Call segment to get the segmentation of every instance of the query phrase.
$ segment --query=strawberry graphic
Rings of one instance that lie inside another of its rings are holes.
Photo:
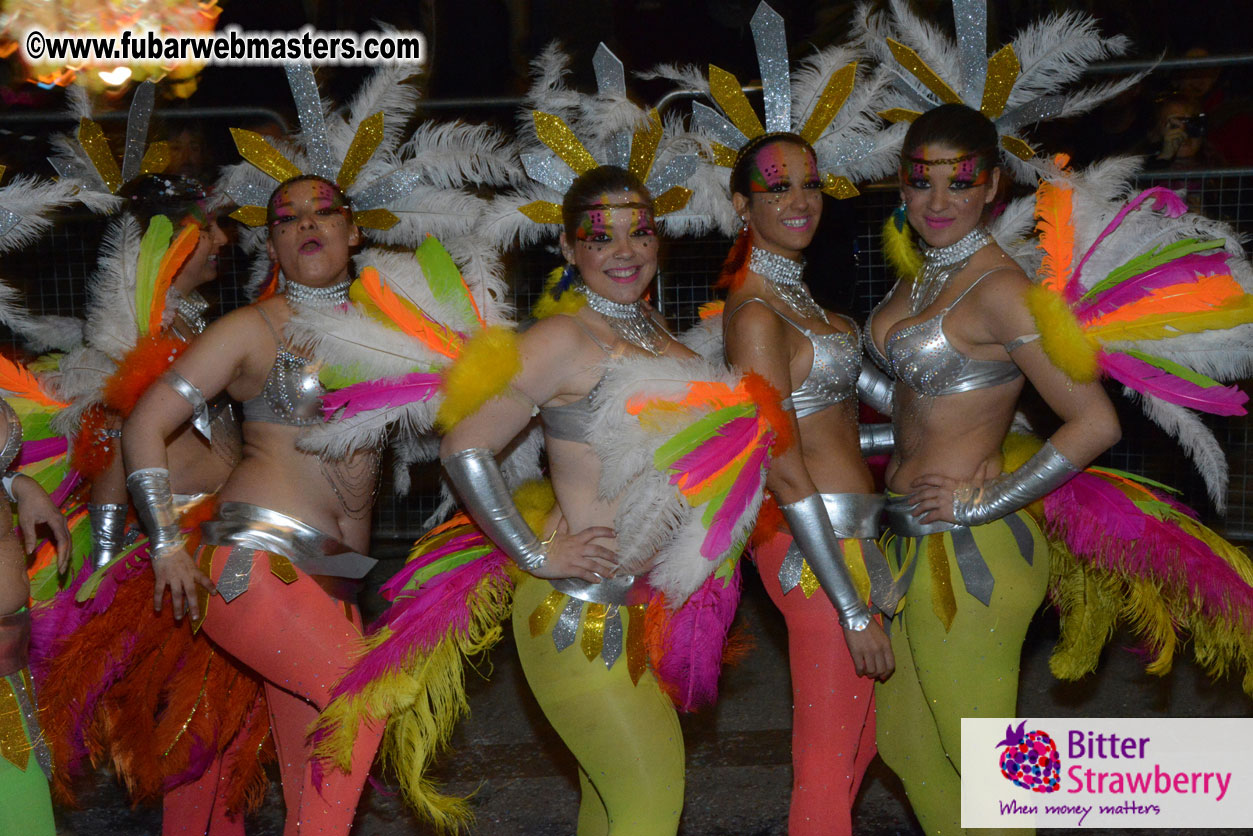
[[[1004,777],[1019,786],[1034,792],[1051,793],[1059,790],[1060,776],[1060,760],[1057,746],[1049,734],[1041,730],[1025,731],[1026,720],[1015,729],[1011,725],[1007,727],[1005,739],[996,745],[1005,749],[1001,752],[999,764]]]

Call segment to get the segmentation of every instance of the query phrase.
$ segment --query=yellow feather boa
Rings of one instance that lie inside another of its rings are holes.
[[[441,386],[443,398],[436,417],[436,426],[445,433],[466,417],[473,414],[488,401],[506,391],[510,383],[521,371],[521,360],[515,331],[497,326],[482,331],[466,342],[457,360],[445,371]]]
[[[1080,383],[1088,383],[1096,380],[1099,374],[1098,357],[1100,346],[1098,342],[1087,334],[1065,301],[1059,294],[1037,284],[1029,290],[1026,301],[1041,336],[1041,345],[1052,362],[1073,380]]]
[[[586,304],[586,298],[582,293],[563,292],[560,297],[553,296],[553,291],[560,280],[564,270],[564,266],[559,266],[550,272],[545,282],[544,292],[531,309],[531,315],[536,319],[544,319],[557,314],[573,315]]]

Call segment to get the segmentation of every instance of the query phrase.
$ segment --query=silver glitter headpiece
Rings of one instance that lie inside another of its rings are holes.
[[[540,148],[520,154],[523,167],[532,180],[564,196],[577,177],[601,165],[612,165],[629,170],[653,195],[653,214],[660,216],[682,209],[691,197],[691,190],[682,185],[697,171],[698,156],[692,153],[668,154],[664,147],[668,132],[656,110],[642,111],[627,99],[624,64],[601,42],[592,58],[598,90],[597,97],[583,97],[584,119],[564,118],[560,114],[544,111],[544,90],[533,91],[531,98],[541,105],[530,114]],[[534,200],[518,208],[532,222],[543,224],[562,224],[561,201]],[[618,110],[618,120],[608,126],[598,123],[594,112],[606,105]],[[623,111],[629,114],[630,126],[620,124]],[[562,96],[567,99],[573,94],[563,89]],[[665,165],[657,164],[664,154]]]
[[[947,103],[961,103],[981,112],[993,122],[1000,138],[1002,162],[1017,179],[1034,184],[1037,168],[1048,165],[1034,158],[1037,151],[1019,135],[1022,128],[1041,121],[1077,115],[1086,112],[1138,82],[1144,74],[1070,93],[1063,89],[1080,77],[1089,63],[1125,53],[1131,44],[1125,36],[1101,37],[1095,18],[1076,12],[1066,12],[1032,24],[989,57],[987,50],[987,9],[985,0],[953,0],[955,42],[913,14],[905,0],[891,0],[891,14],[873,14],[869,3],[860,6],[855,20],[862,46],[881,63],[880,75],[890,81],[887,106],[881,114],[896,125],[911,122],[921,113]]]
[[[737,163],[740,152],[753,142],[777,134],[799,136],[814,148],[825,193],[841,199],[859,194],[854,181],[877,178],[895,169],[891,145],[880,137],[877,115],[880,81],[858,82],[859,52],[845,47],[831,47],[816,54],[791,73],[783,17],[763,1],[752,16],[751,25],[760,70],[765,117],[763,123],[749,102],[736,76],[711,64],[708,69],[708,90],[719,111],[696,101],[693,105],[693,130],[709,145],[714,163],[731,169]],[[794,104],[804,104],[805,110],[794,109]]]

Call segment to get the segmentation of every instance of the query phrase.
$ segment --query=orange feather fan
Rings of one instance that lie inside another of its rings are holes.
[[[758,408],[763,418],[776,436],[773,446],[772,455],[778,456],[789,448],[793,441],[792,420],[782,408],[780,393],[762,376],[753,372],[748,372],[744,375],[743,382],[745,390]]]
[[[68,405],[50,397],[43,392],[36,378],[23,366],[6,357],[0,355],[0,390],[4,390],[9,396],[27,399],[41,405],[59,409]]]
[[[367,267],[359,277],[360,286],[372,303],[399,329],[418,340],[432,350],[454,360],[460,355],[462,340],[456,332],[431,319],[417,306],[400,298],[382,280],[377,270]]]
[[[1069,278],[1075,247],[1075,231],[1072,219],[1073,189],[1043,181],[1037,190],[1035,212],[1039,234],[1039,247],[1044,252],[1039,273],[1042,286],[1056,293],[1061,293]]]
[[[127,417],[147,388],[159,378],[185,349],[187,344],[177,337],[156,332],[151,332],[137,340],[136,344],[122,359],[117,370],[106,380],[103,392],[105,405],[118,411],[123,417]]]

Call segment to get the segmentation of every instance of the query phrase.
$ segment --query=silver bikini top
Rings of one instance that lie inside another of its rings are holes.
[[[934,397],[988,388],[1011,382],[1021,376],[1021,372],[1013,362],[1007,361],[975,359],[961,353],[950,344],[943,330],[944,317],[988,275],[1005,267],[997,267],[980,276],[959,297],[933,317],[898,330],[885,341],[886,358],[870,337],[873,319],[883,303],[876,307],[868,319],[864,342],[867,352],[877,365],[920,395]],[[1020,338],[1005,347],[1011,351],[1027,340]]]
[[[277,342],[276,356],[260,394],[242,403],[244,422],[254,421],[294,426],[306,426],[321,422],[320,399],[325,392],[320,383],[315,365],[310,359],[290,352],[262,308],[256,308]]]
[[[818,412],[855,395],[861,360],[860,340],[856,325],[851,319],[844,317],[851,327],[852,331],[820,334],[798,324],[761,299],[754,297],[741,302],[726,318],[727,323],[744,306],[753,302],[759,303],[774,313],[808,339],[812,346],[813,360],[807,376],[785,401],[784,406],[793,408],[798,419]]]
[[[593,413],[593,400],[603,381],[603,376],[584,397],[568,404],[540,407],[539,414],[546,435],[555,439],[585,443],[589,443],[589,434]],[[575,317],[571,317],[575,323],[608,357],[613,358],[615,354],[612,347],[605,344]]]

